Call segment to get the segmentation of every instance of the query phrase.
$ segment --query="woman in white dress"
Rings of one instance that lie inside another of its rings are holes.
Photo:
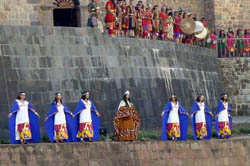
[[[99,139],[99,135],[100,121],[99,119],[101,115],[100,114],[97,110],[95,106],[92,101],[89,100],[90,95],[88,91],[84,91],[82,94],[82,96],[74,112],[74,115],[77,122],[77,131],[76,135],[77,141],[94,141]]]
[[[15,100],[11,109],[8,116],[9,120],[10,138],[10,140],[12,144],[16,144],[20,143],[24,144],[28,142],[40,142],[40,134],[39,119],[39,115],[35,110],[33,106],[26,100],[26,93],[21,91],[18,95],[17,99]]]
[[[195,102],[194,101],[193,107],[191,113],[193,130],[194,140],[210,139],[211,138],[212,130],[212,126],[213,116],[211,111],[207,105],[206,106],[204,95],[198,95],[198,96]]]
[[[164,108],[162,114],[161,113],[162,121],[162,140],[181,140],[183,141],[187,139],[188,119],[188,114],[177,100],[177,96],[173,95],[170,98],[170,100]]]
[[[45,119],[45,125],[46,131],[48,135],[51,142],[58,142],[62,143],[65,141],[70,142],[68,141],[72,141],[72,128],[74,123],[73,120],[73,115],[71,111],[69,109],[64,103],[62,99],[62,94],[59,92],[58,91],[55,95],[55,99],[51,105],[50,109]]]
[[[216,131],[218,138],[222,138],[221,139],[225,138],[229,138],[231,135],[232,123],[232,119],[230,115],[231,111],[232,111],[231,106],[228,102],[228,97],[225,93],[221,95],[221,100],[219,100],[218,105],[216,111],[216,117],[215,121]]]

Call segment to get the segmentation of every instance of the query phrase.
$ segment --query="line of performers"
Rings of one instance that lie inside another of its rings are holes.
[[[189,117],[191,116],[194,140],[210,139],[212,134],[212,122],[215,117],[215,125],[218,138],[228,138],[231,136],[232,120],[229,114],[232,110],[230,105],[227,101],[227,94],[222,94],[217,106],[216,115],[214,116],[204,100],[204,96],[199,94],[193,105],[190,116],[181,105],[175,95],[171,96],[169,101],[162,111],[162,140],[187,140],[188,126]],[[73,113],[72,113],[62,100],[62,94],[58,92],[55,94],[55,98],[51,105],[50,109],[47,114],[45,120],[45,128],[48,136],[51,142],[67,142],[90,141],[95,141],[99,140],[100,132],[100,119],[101,115],[97,110],[93,102],[89,100],[90,94],[86,90],[82,95]],[[40,142],[40,136],[39,115],[31,104],[25,100],[26,96],[25,92],[20,92],[11,109],[8,115],[9,120],[10,140],[11,144],[25,144],[29,142]],[[126,91],[123,96],[113,121],[115,132],[115,140],[120,141],[131,141],[137,139],[140,126],[140,117],[134,105],[130,101],[130,95],[129,91]]]
[[[129,0],[129,4],[127,5],[125,0],[108,0],[106,4],[106,11],[105,22],[108,29],[108,33],[112,36],[119,36],[140,37],[157,39],[158,37],[164,40],[172,40],[174,35],[172,30],[177,28],[173,25],[175,23],[179,24],[179,15],[177,19],[177,11],[176,13],[176,18],[172,17],[172,13],[172,9],[167,9],[164,5],[160,10],[158,5],[153,6],[149,3],[144,9],[143,1],[139,0],[136,6],[134,4],[134,0]],[[168,15],[169,14],[171,15],[169,18]],[[181,33],[180,29],[178,33]]]

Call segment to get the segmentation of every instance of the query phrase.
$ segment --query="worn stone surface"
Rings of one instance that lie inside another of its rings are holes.
[[[225,58],[221,58],[219,59],[218,59],[222,73],[223,79],[223,87],[230,97],[230,100],[235,111],[234,112],[235,115],[245,116],[250,114],[250,103],[249,105],[250,99],[250,75],[249,71],[250,69],[250,59],[248,58],[231,58],[229,59]]]
[[[217,65],[216,54],[214,50],[174,43],[170,42],[123,38],[114,38],[103,36],[93,29],[79,28],[60,28],[31,26],[0,26],[0,41],[1,47],[0,70],[5,76],[0,78],[1,91],[0,110],[0,116],[6,118],[1,118],[0,123],[1,132],[5,132],[1,136],[8,137],[8,121],[7,117],[8,111],[16,97],[18,91],[26,91],[28,100],[34,105],[36,109],[41,115],[41,126],[43,129],[43,119],[49,108],[49,104],[53,101],[55,92],[60,91],[62,92],[64,100],[71,110],[73,111],[78,101],[81,96],[81,92],[86,89],[90,91],[92,99],[102,114],[102,127],[107,127],[111,133],[113,125],[113,118],[123,93],[127,89],[131,91],[132,101],[135,104],[142,119],[142,129],[148,129],[157,128],[161,126],[160,114],[169,97],[172,93],[176,94],[184,107],[189,113],[192,104],[198,93],[202,93],[206,96],[208,103],[212,110],[215,110],[217,99],[222,90],[220,81],[219,70]]]
[[[174,10],[178,10],[179,7],[181,7],[188,12],[195,14],[199,20],[204,15],[207,19],[209,28],[224,29],[229,27],[238,28],[249,28],[250,22],[248,17],[250,5],[250,0],[227,0],[222,2],[221,0],[184,0],[143,0],[145,4],[149,2],[154,5],[155,4],[161,5],[164,4],[170,7]],[[60,2],[65,0],[55,1],[57,0],[0,0],[0,24],[15,25],[53,25],[53,10],[59,8],[54,3]],[[82,26],[86,25],[88,14],[87,7],[89,0],[80,0],[81,15],[82,21]],[[103,17],[105,13],[104,9],[107,0],[99,0],[99,5],[102,9],[103,13]]]
[[[248,166],[250,163],[249,157],[250,142],[249,138],[242,139],[224,140],[198,141],[200,142],[189,141],[185,142],[106,142],[82,143],[54,144],[29,144],[24,146],[22,145],[0,145],[0,166],[10,166],[14,165],[23,166],[29,165],[36,166],[51,165],[49,166],[57,165],[64,166],[72,165],[95,166],[115,166],[119,165],[128,166],[151,166],[155,165],[162,166],[201,166],[199,165],[206,166],[228,166],[235,165]]]
[[[223,1],[219,0],[214,0],[214,7],[215,23],[215,27],[218,29],[224,29],[230,27],[231,27],[235,29],[241,28],[240,29],[244,28],[245,29],[249,29],[250,23],[249,17],[250,7],[250,1],[248,0],[236,0],[238,1],[232,0]]]

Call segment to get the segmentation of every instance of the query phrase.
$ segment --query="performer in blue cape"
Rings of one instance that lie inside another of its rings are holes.
[[[207,105],[204,101],[204,96],[199,94],[195,102],[194,103],[191,111],[192,123],[193,132],[194,140],[210,139],[212,134],[212,127],[213,115],[211,111]]]
[[[188,121],[189,117],[188,114],[177,100],[177,96],[173,95],[172,95],[169,102],[167,104],[164,108],[162,114],[161,113],[162,119],[162,140],[177,140],[184,141],[187,139],[188,127]]]
[[[100,120],[100,114],[97,110],[95,106],[92,101],[89,100],[89,92],[86,91],[82,93],[82,96],[75,109],[74,112],[76,126],[74,130],[74,141],[95,141],[99,140]]]
[[[19,92],[17,99],[15,100],[11,109],[9,112],[8,116],[9,120],[9,124],[10,142],[13,144],[18,144],[20,143],[25,144],[28,142],[40,142],[40,132],[39,119],[39,115],[35,110],[33,106],[29,102],[25,100],[26,96],[26,92]]]
[[[216,116],[215,123],[216,131],[218,138],[229,138],[231,135],[232,123],[232,119],[230,115],[230,114],[232,110],[230,105],[227,100],[228,97],[227,96],[224,92],[221,96],[221,100],[218,103],[218,105],[216,111]]]
[[[73,129],[75,124],[74,121],[72,112],[69,109],[64,103],[62,99],[62,96],[60,92],[57,92],[55,98],[55,99],[51,105],[50,109],[45,119],[45,128],[48,136],[51,142],[59,142],[63,143],[64,141],[69,142],[73,141]]]

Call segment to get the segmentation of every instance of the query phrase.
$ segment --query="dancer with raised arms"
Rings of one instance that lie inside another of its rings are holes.
[[[179,140],[184,141],[187,139],[188,127],[188,120],[189,118],[188,113],[187,113],[179,102],[176,95],[172,95],[169,101],[164,108],[162,114],[161,113],[162,119],[162,140]]]
[[[16,100],[15,100],[11,109],[9,112],[8,117],[9,118],[10,142],[13,144],[17,144],[22,143],[20,144],[25,144],[28,142],[40,142],[40,132],[39,119],[39,115],[35,110],[31,103],[26,100],[26,93],[24,92],[19,92],[19,93]]]

